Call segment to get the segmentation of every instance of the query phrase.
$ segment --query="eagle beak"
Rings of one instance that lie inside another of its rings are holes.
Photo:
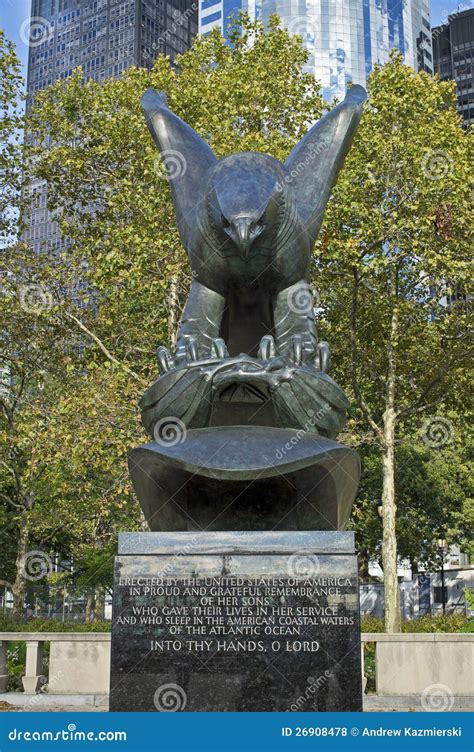
[[[251,219],[247,217],[240,217],[242,218],[235,219],[233,223],[232,222],[235,236],[235,241],[244,258],[247,258],[251,242],[251,236],[250,232],[251,228]]]

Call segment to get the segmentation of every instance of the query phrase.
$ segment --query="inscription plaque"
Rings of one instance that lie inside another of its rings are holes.
[[[194,545],[188,533],[154,534],[157,548],[165,553],[122,554],[116,558],[114,588],[111,691],[111,711],[361,711],[360,639],[357,570],[352,533],[324,533],[324,540],[316,533],[257,533],[252,541],[247,533],[248,549],[239,542],[239,534],[227,533],[218,551],[211,541],[222,540],[222,534],[201,534]],[[338,536],[338,552],[328,552],[331,536]],[[167,538],[174,542],[172,554]]]

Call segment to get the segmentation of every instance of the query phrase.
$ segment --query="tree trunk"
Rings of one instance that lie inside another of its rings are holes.
[[[95,601],[95,608],[94,621],[103,621],[105,618],[105,592],[103,587],[96,588]]]
[[[385,631],[391,633],[401,631],[400,606],[400,600],[397,570],[396,508],[395,481],[395,431],[397,418],[395,408],[396,378],[396,352],[398,341],[398,331],[399,323],[398,310],[395,303],[392,314],[390,338],[387,351],[388,361],[386,399],[386,406],[383,422],[384,447],[383,454],[383,485],[382,494],[383,516],[383,535],[382,556],[384,576],[385,616]],[[392,299],[396,300],[396,281],[392,287]]]
[[[385,631],[391,633],[400,631],[401,625],[400,616],[399,589],[397,571],[396,507],[395,494],[395,463],[394,450],[395,418],[392,412],[387,411],[385,415],[384,433],[386,445],[383,456],[383,488],[382,492],[383,514],[383,536],[382,557],[384,576],[385,614]]]
[[[85,622],[88,623],[92,622],[93,618],[94,596],[93,591],[89,591],[87,595],[85,609]]]
[[[28,552],[29,538],[28,514],[25,510],[21,515],[19,526],[16,562],[16,573],[14,582],[12,588],[13,603],[12,614],[13,619],[18,620],[22,620],[24,616],[24,605],[26,592],[25,563],[26,556]]]
[[[358,564],[358,568],[359,576],[360,580],[364,581],[368,580],[369,574],[368,568],[369,566],[369,558],[366,551],[359,551]]]
[[[177,273],[172,275],[170,282],[169,293],[169,302],[168,325],[168,337],[171,348],[174,348],[178,325],[178,308],[179,302],[178,297],[178,286],[179,276]]]

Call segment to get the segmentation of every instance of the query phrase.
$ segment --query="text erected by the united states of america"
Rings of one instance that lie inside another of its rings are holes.
[[[350,577],[262,578],[249,579],[233,576],[186,578],[138,576],[120,578],[118,584],[130,606],[117,617],[117,624],[150,627],[149,650],[166,652],[173,651],[238,653],[287,652],[317,652],[321,646],[312,633],[320,632],[321,627],[337,628],[354,625],[354,615],[345,609],[346,596],[354,592],[356,582]]]

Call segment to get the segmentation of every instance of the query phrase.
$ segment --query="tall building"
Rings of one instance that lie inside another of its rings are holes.
[[[456,82],[458,106],[458,111],[462,116],[466,128],[474,124],[474,8],[448,16],[448,23],[432,29],[434,64],[434,72],[438,74],[442,80],[452,80]]]
[[[29,106],[35,93],[60,79],[69,77],[74,69],[81,65],[87,78],[101,81],[108,77],[116,77],[131,66],[151,67],[155,58],[162,52],[173,60],[177,54],[186,52],[197,32],[198,15],[196,1],[189,0],[32,0],[28,37],[29,47],[27,93]],[[39,182],[29,187],[33,194],[33,206],[27,231],[24,238],[35,251],[61,247],[67,242],[58,236],[57,228],[47,211],[47,186]]]
[[[207,34],[214,28],[218,28],[223,36],[227,36],[228,20],[243,10],[247,10],[247,6],[253,4],[245,0],[199,0],[199,32],[202,34]]]
[[[246,11],[254,18],[259,18],[265,23],[271,14],[278,14],[289,31],[301,35],[310,55],[306,68],[321,81],[323,96],[329,101],[336,97],[343,99],[348,82],[364,85],[368,74],[376,63],[383,64],[387,61],[390,50],[396,48],[402,52],[405,62],[416,70],[433,71],[428,0],[200,0],[199,31],[205,34],[215,27],[225,33],[230,15],[240,10]]]

